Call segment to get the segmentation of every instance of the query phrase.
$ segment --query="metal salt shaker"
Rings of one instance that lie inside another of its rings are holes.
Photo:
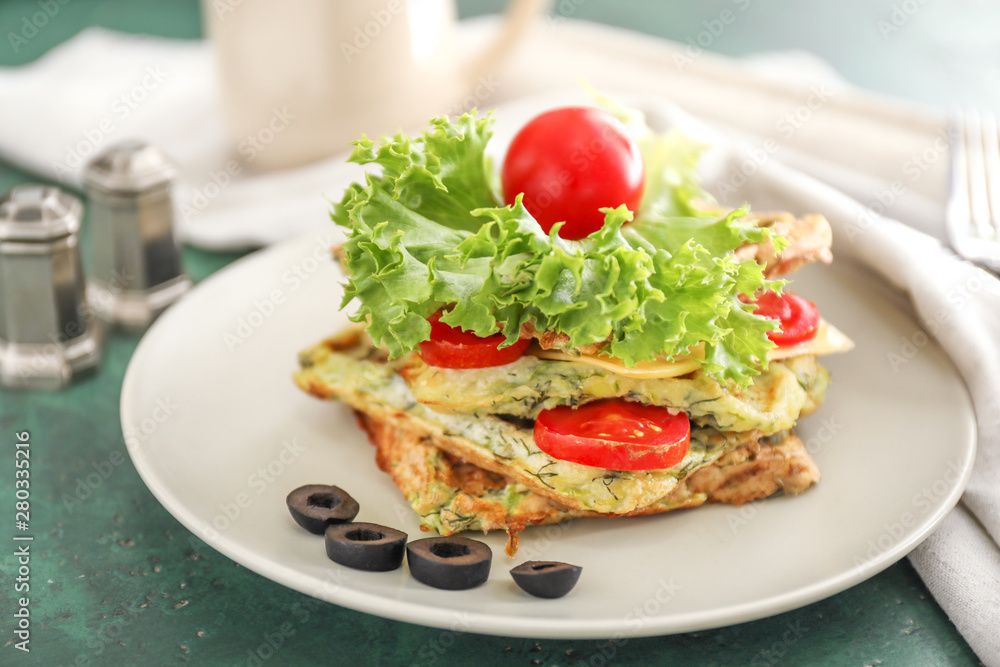
[[[39,185],[23,185],[14,189],[0,201],[0,384],[11,388],[57,389],[66,385],[75,373],[96,365],[100,359],[103,336],[101,327],[88,307],[77,235],[80,225],[82,206],[79,200],[55,187]]]
[[[126,141],[110,147],[93,159],[87,166],[84,177],[90,211],[92,264],[88,286],[90,300],[101,319],[129,333],[142,333],[159,314],[192,287],[192,281],[182,270],[178,243],[175,236],[172,185],[176,171],[173,165],[158,148],[142,141]]]

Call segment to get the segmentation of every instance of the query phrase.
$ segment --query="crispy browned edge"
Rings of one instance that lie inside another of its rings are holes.
[[[790,213],[781,211],[752,213],[748,218],[756,223],[758,227],[769,228],[773,234],[782,236],[788,243],[787,247],[779,254],[770,242],[750,244],[737,249],[734,254],[738,260],[754,259],[765,266],[765,275],[770,278],[789,274],[808,262],[817,261],[828,265],[832,260],[832,228],[824,216],[816,214],[805,215],[797,218]]]
[[[343,401],[356,410],[366,413],[370,418],[395,426],[420,438],[431,438],[438,447],[467,462],[519,482],[537,494],[548,497],[575,510],[588,511],[587,506],[581,500],[563,495],[543,483],[535,476],[494,456],[490,451],[464,438],[446,433],[440,426],[371,399],[362,393],[357,393],[321,381],[305,371],[295,374],[295,382],[309,394],[327,400],[334,399]],[[728,440],[731,447],[749,445],[761,438],[761,432],[755,430],[740,432],[718,432],[710,437]],[[331,352],[349,348],[355,343],[355,339],[348,335],[342,338],[329,339],[323,343]]]
[[[467,462],[441,449],[435,435],[356,410],[359,423],[376,449],[376,461],[380,469],[389,474],[407,500],[416,499],[443,484],[458,490],[448,509],[456,515],[476,515],[484,531],[502,529],[508,533],[507,554],[512,557],[517,550],[520,532],[528,525],[554,523],[581,517],[602,517],[639,516],[698,506],[706,502],[738,505],[782,492],[789,494],[799,494],[819,479],[819,471],[799,438],[793,434],[774,444],[751,443],[728,452],[711,464],[696,471],[685,479],[668,495],[649,506],[624,514],[606,514],[570,508],[549,497],[533,493],[509,510],[498,503],[484,498],[484,490],[502,488],[512,483],[510,479]]]

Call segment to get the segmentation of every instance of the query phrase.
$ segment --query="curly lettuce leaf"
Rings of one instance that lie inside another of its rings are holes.
[[[432,120],[430,129],[416,138],[398,134],[376,143],[366,138],[356,142],[351,161],[381,166],[381,173],[368,175],[364,184],[353,184],[334,208],[332,218],[349,231],[342,253],[348,276],[342,305],[360,302],[354,320],[367,322],[370,337],[394,357],[413,350],[430,335],[429,316],[447,305],[442,321],[483,336],[502,331],[508,345],[517,341],[523,325],[567,335],[570,348],[605,343],[604,351],[630,365],[657,357],[676,358],[704,344],[704,369],[720,380],[746,385],[765,362],[774,322],[757,316],[737,298],[771,285],[756,262],[736,262],[731,251],[744,244],[771,240],[768,231],[739,221],[747,213],[743,209],[718,215],[697,209],[694,200],[705,196],[693,175],[692,155],[657,157],[653,164],[678,163],[648,172],[646,190],[658,193],[642,205],[637,220],[627,208],[605,209],[605,225],[581,241],[559,238],[557,224],[547,235],[518,199],[507,207],[497,203],[484,150],[491,135],[489,117],[477,118],[473,112],[452,122],[443,117]],[[667,143],[650,140],[666,152]]]

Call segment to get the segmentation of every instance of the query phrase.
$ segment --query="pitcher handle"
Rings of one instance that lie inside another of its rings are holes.
[[[508,54],[511,50],[521,39],[537,18],[546,12],[551,4],[551,0],[513,0],[508,6],[506,12],[506,18],[500,32],[475,60],[470,68],[465,73],[469,82],[476,82],[480,76],[490,73]]]

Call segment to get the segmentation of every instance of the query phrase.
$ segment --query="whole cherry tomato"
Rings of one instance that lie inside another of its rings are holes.
[[[559,233],[565,239],[580,239],[601,228],[605,215],[598,209],[625,204],[633,213],[639,207],[644,187],[644,165],[638,146],[615,117],[601,109],[582,107],[565,107],[545,112],[527,123],[514,138],[505,158],[502,171],[503,194],[507,203],[512,204],[518,194],[524,193],[523,205],[547,233],[556,222],[566,221]]]

